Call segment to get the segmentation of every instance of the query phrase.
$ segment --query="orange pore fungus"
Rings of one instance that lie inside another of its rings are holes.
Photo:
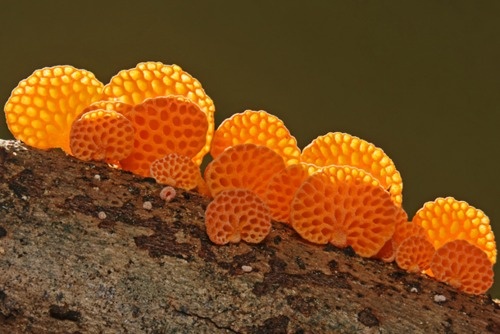
[[[310,164],[300,163],[291,165],[274,175],[269,181],[265,190],[264,199],[270,210],[272,219],[284,223],[289,223],[290,208],[291,202],[296,191],[307,177],[308,177],[318,170],[318,168]]]
[[[18,86],[13,90],[4,108],[7,124],[11,133],[17,139],[32,147],[43,149],[54,148],[62,148],[66,153],[70,154],[70,133],[71,125],[76,117],[80,115],[84,107],[102,98],[103,85],[91,72],[66,65],[45,68],[37,70],[27,78],[19,82]]]
[[[150,176],[150,166],[153,161],[163,157],[169,153],[175,153],[193,158],[205,144],[208,125],[207,119],[196,103],[180,96],[169,96],[146,99],[143,103],[134,106],[133,110],[129,112],[129,117],[135,129],[134,148],[131,154],[125,159],[120,161],[122,168],[142,176]]]
[[[489,219],[482,211],[471,206],[467,203],[463,201],[459,201],[452,197],[438,198],[434,201],[425,203],[423,207],[416,213],[413,219],[413,223],[422,226],[428,238],[437,250],[446,243],[453,240],[465,240],[478,247],[486,253],[492,264],[496,262],[497,251],[494,234],[491,228]]]
[[[465,240],[455,240],[446,243],[441,247],[435,251],[430,266],[435,278],[469,294],[481,294],[486,292],[492,285],[494,275],[491,262],[486,253],[476,246]]]
[[[214,116],[215,108],[212,99],[206,94],[199,81],[176,65],[166,65],[160,62],[141,62],[134,68],[123,70],[111,78],[110,82],[104,86],[104,93],[107,99],[113,100],[114,99],[133,105],[138,104],[148,98],[173,95],[179,95],[189,99],[193,102],[197,104],[206,116],[208,123],[208,129],[206,133],[206,140],[204,146],[196,154],[194,160],[199,166],[205,154],[209,152],[214,130]]]
[[[164,157],[157,160],[153,161],[150,168],[152,177],[160,184],[173,186],[187,190],[191,190],[198,186],[201,179],[201,174],[199,166],[193,162],[190,157],[185,156],[174,153],[170,153]]]
[[[103,161],[110,163],[114,163],[127,157],[132,152],[134,140],[134,129],[130,121],[124,116],[114,111],[98,109],[87,112],[74,122],[71,128],[70,137],[70,145],[72,153],[76,158],[86,161],[90,160]]]
[[[359,178],[338,178],[336,174],[320,171],[307,178],[295,194],[291,207],[290,222],[293,228],[305,239],[311,242],[321,244],[331,243],[338,247],[351,246],[358,255],[366,257],[374,256],[392,236],[399,213],[399,209],[392,201],[389,194],[381,187]]]
[[[406,238],[397,248],[395,260],[399,267],[409,272],[417,273],[428,269],[435,251],[433,245],[428,241],[426,237],[416,235]]]
[[[266,204],[255,194],[251,191],[246,189],[231,189],[220,192],[207,207],[205,214],[205,221],[207,233],[211,241],[221,245],[229,243],[236,243],[243,240],[249,243],[259,243],[269,234],[271,226],[271,220],[269,210]]]
[[[253,144],[240,144],[229,148],[224,151],[211,162],[207,166],[204,174],[206,183],[213,197],[220,192],[227,189],[247,189],[252,191],[262,198],[265,198],[266,187],[270,179],[277,173],[284,169],[285,165],[282,157],[266,146],[260,146]]]
[[[252,143],[258,145],[267,146],[283,157],[286,165],[295,164],[300,161],[300,149],[298,148],[296,139],[290,133],[284,124],[279,118],[264,111],[247,110],[242,113],[235,114],[222,122],[215,132],[210,153],[215,158],[227,148],[239,144]]]
[[[389,191],[393,200],[397,205],[401,206],[402,200],[402,179],[393,162],[384,152],[383,150],[368,142],[359,138],[345,133],[337,132],[331,132],[314,140],[302,150],[301,161],[303,162],[315,164],[319,166],[338,165],[350,165],[364,170],[370,173],[379,181],[383,188]]]

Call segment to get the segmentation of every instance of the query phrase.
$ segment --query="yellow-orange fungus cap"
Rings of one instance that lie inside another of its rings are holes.
[[[392,201],[389,194],[381,187],[359,178],[337,178],[335,174],[330,174],[325,171],[320,171],[307,178],[295,194],[291,207],[290,222],[293,228],[305,239],[311,242],[321,244],[331,243],[338,247],[351,246],[359,256],[369,257],[374,256],[392,236],[399,213],[399,208]]]
[[[446,243],[435,252],[431,262],[430,267],[435,278],[469,294],[480,294],[484,293],[490,288],[493,283],[494,274],[492,268],[492,264],[487,255],[480,249],[474,245],[464,240],[455,240]]]
[[[160,62],[143,62],[138,64],[135,68],[123,70],[111,78],[110,82],[104,87],[104,93],[107,99],[117,99],[123,102],[134,105],[140,103],[148,98],[173,95],[178,95],[186,97],[198,105],[205,114],[208,122],[208,129],[206,135],[206,140],[204,145],[195,156],[194,160],[199,166],[204,156],[209,152],[214,130],[214,117],[215,107],[211,98],[206,94],[199,81],[183,70],[177,65],[166,65]]]
[[[383,150],[368,142],[357,137],[345,133],[335,132],[318,137],[302,150],[301,161],[303,162],[315,164],[319,166],[338,165],[350,165],[364,170],[370,173],[379,181],[383,188],[389,191],[393,200],[397,205],[401,206],[402,200],[402,179],[393,162],[384,152]]]
[[[205,222],[208,236],[212,242],[222,245],[230,242],[235,243],[243,240],[249,243],[259,243],[269,234],[271,226],[271,220],[269,210],[266,204],[255,194],[252,191],[244,189],[233,189],[220,192],[207,207],[205,215]]]
[[[30,146],[42,149],[55,148],[62,148],[66,153],[70,154],[70,130],[73,122],[86,106],[102,98],[103,85],[91,72],[65,65],[44,68],[37,70],[27,78],[21,81],[11,94],[4,108],[8,127],[15,138]]]
[[[215,132],[210,153],[214,158],[223,152],[226,148],[240,144],[251,143],[269,147],[283,157],[286,165],[295,164],[300,161],[300,149],[298,148],[296,139],[291,135],[289,131],[281,120],[275,116],[261,110],[260,111],[246,110],[245,112],[236,114],[225,120],[221,124]]]
[[[453,240],[466,240],[478,247],[486,253],[492,264],[496,263],[497,251],[494,234],[491,228],[489,219],[482,211],[471,206],[464,201],[459,201],[452,197],[438,198],[434,201],[425,203],[423,207],[416,213],[412,221],[416,224],[422,226],[435,249],[438,249],[446,243]]]
[[[258,146],[254,144],[240,144],[227,149],[211,162],[207,166],[205,170],[205,180],[210,191],[213,197],[225,189],[236,189],[240,188],[247,189],[252,191],[262,198],[265,198],[265,192],[268,183],[273,176],[285,168],[284,162],[280,155],[269,148],[264,146]]]
[[[128,117],[128,113],[133,109],[133,105],[118,101],[105,100],[101,100],[93,103],[83,109],[82,114],[93,110],[101,109],[105,110],[118,112],[126,117]]]
[[[70,135],[70,145],[72,153],[76,158],[86,161],[90,160],[103,161],[110,163],[114,163],[129,156],[133,149],[134,137],[134,129],[130,121],[124,116],[114,111],[102,110],[98,109],[85,113],[72,124]]]
[[[173,186],[187,190],[191,190],[197,186],[201,177],[200,167],[194,163],[190,157],[185,156],[174,153],[170,153],[164,157],[154,161],[151,165],[150,169],[151,171],[151,175],[158,183]]]
[[[134,148],[130,156],[121,161],[122,168],[142,176],[150,176],[150,166],[153,161],[161,158],[170,153],[175,153],[193,158],[205,144],[208,123],[204,114],[197,105],[190,100],[180,96],[149,98],[142,103],[134,106],[133,110],[129,112],[129,117],[135,129]]]
[[[297,164],[291,165],[274,175],[269,181],[265,192],[264,199],[266,203],[269,207],[271,212],[271,216],[273,220],[285,223],[289,223],[290,208],[291,202],[296,191],[307,177],[308,177],[318,170],[318,167],[308,164],[301,163]]]
[[[420,236],[412,236],[406,239],[398,246],[396,253],[396,262],[399,267],[409,272],[417,273],[428,269],[435,251],[433,245],[428,241],[426,237]]]

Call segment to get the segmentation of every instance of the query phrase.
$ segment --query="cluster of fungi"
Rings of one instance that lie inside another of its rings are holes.
[[[441,198],[427,202],[410,221],[402,206],[402,179],[392,160],[381,149],[366,141],[346,133],[332,132],[317,138],[301,150],[296,141],[280,119],[264,111],[247,110],[225,119],[216,130],[214,123],[214,103],[201,86],[200,82],[176,65],[167,65],[157,62],[144,62],[131,69],[119,71],[105,86],[90,72],[69,66],[58,66],[37,70],[14,89],[5,106],[7,124],[14,137],[28,145],[40,149],[61,148],[68,154],[85,161],[103,161],[113,166],[141,176],[155,178],[158,183],[187,190],[195,190],[212,199],[205,212],[206,231],[211,241],[220,245],[239,242],[260,243],[269,234],[273,222],[287,224],[304,239],[315,244],[330,244],[341,248],[350,246],[360,256],[395,262],[408,272],[422,272],[470,294],[485,293],[493,283],[493,266],[496,261],[496,245],[488,217],[480,210],[451,197]],[[213,158],[202,173],[199,166],[208,152]]]

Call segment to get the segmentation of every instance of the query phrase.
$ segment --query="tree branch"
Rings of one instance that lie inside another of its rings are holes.
[[[408,274],[393,265],[358,257],[350,251],[308,244],[286,226],[276,224],[264,243],[255,246],[244,243],[226,246],[212,245],[205,233],[203,219],[208,200],[194,193],[179,190],[175,199],[168,204],[159,198],[162,185],[101,164],[81,162],[57,150],[42,151],[28,148],[14,141],[0,141],[0,332],[68,333],[127,332],[135,333],[198,332],[222,333],[323,332],[346,333],[471,333],[500,332],[500,308],[487,296],[469,296],[421,275]],[[142,208],[145,201],[152,202],[152,209]]]

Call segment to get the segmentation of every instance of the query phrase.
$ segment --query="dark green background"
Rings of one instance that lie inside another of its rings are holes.
[[[104,84],[119,70],[134,67],[138,62],[152,60],[178,64],[201,81],[205,89],[215,102],[217,124],[230,115],[247,109],[264,109],[283,119],[302,147],[318,136],[330,131],[344,131],[370,141],[383,148],[395,162],[402,175],[404,183],[404,206],[411,217],[425,202],[440,196],[453,196],[481,209],[489,216],[498,236],[500,232],[500,179],[498,166],[500,150],[500,1],[494,1],[392,1],[142,1],[137,3],[118,1],[2,1],[0,7],[0,101],[5,102],[13,88],[36,69],[59,64],[69,64],[92,71]],[[0,137],[9,138],[4,117],[0,117]],[[497,282],[493,295],[500,298],[500,284]]]

